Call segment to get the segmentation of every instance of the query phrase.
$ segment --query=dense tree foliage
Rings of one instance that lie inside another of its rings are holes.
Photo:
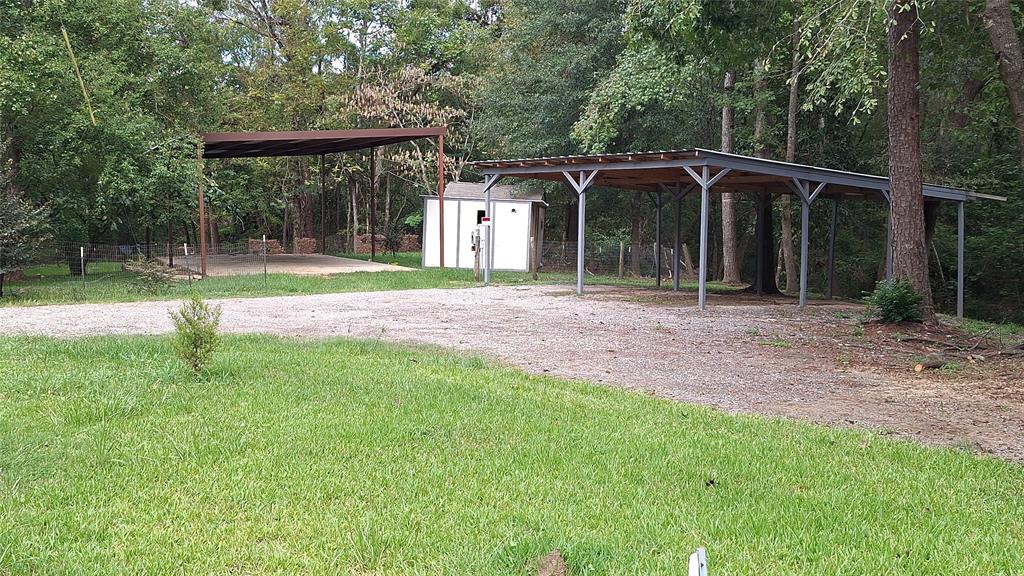
[[[841,0],[714,1],[710,0],[263,0],[152,0],[0,0],[0,138],[10,143],[4,154],[13,171],[9,191],[37,206],[47,205],[56,238],[126,243],[191,240],[197,235],[196,178],[206,178],[211,243],[269,235],[289,242],[326,233],[352,243],[369,225],[372,186],[376,186],[378,230],[392,235],[418,221],[419,196],[436,192],[434,143],[420,142],[377,150],[375,176],[366,152],[315,158],[275,158],[209,162],[200,176],[195,161],[199,131],[266,130],[448,125],[448,177],[475,179],[466,162],[476,159],[694,147],[734,147],[735,152],[871,173],[889,173],[891,153],[891,84],[890,54],[905,47],[906,34],[891,34],[898,15],[915,9],[920,80],[909,85],[919,99],[919,166],[922,179],[1009,197],[1008,202],[972,202],[968,207],[968,313],[997,319],[1024,318],[1024,193],[1020,179],[1024,155],[1024,63],[1020,58],[1020,0]],[[883,271],[887,207],[870,202],[840,205],[838,287],[852,297],[872,288]],[[714,209],[712,275],[754,281],[757,208],[765,201],[737,194]],[[590,238],[649,243],[653,235],[653,206],[645,196],[609,192],[594,195],[588,205]],[[951,310],[955,272],[955,209],[925,203],[922,249],[929,254],[928,284],[938,311]],[[799,205],[782,200],[771,209],[780,288],[795,289],[793,216]],[[548,239],[574,238],[575,198],[554,184],[548,190]],[[815,207],[811,226],[812,270],[824,258],[828,213]],[[684,243],[696,247],[695,201],[683,205]],[[824,289],[823,274],[812,277],[811,290]]]
[[[4,288],[7,275],[18,270],[31,259],[33,248],[47,236],[47,208],[34,206],[23,198],[19,191],[10,186],[12,179],[12,162],[8,161],[0,162],[0,297],[4,296]],[[6,144],[0,141],[0,152],[6,148]]]

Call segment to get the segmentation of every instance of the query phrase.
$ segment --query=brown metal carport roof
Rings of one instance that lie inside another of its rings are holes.
[[[428,127],[424,128],[404,128],[298,131],[205,133],[201,135],[204,145],[203,158],[213,158],[292,156],[317,155],[352,151],[428,138],[441,137],[446,134],[446,127]]]
[[[298,131],[202,133],[202,149],[197,151],[198,170],[202,173],[203,159],[219,159],[244,157],[313,156],[367,149],[428,138],[437,138],[438,195],[443,200],[445,187],[444,156],[444,138],[447,133],[447,127],[438,127]],[[206,276],[207,252],[205,217],[205,197],[202,177],[198,189],[201,275]],[[443,268],[444,223],[443,202],[441,202],[440,221],[441,268]],[[375,237],[375,209],[371,209],[371,237]],[[320,183],[321,187],[321,200],[323,195],[323,170],[321,165]],[[371,184],[371,200],[375,195],[375,185]],[[375,243],[371,242],[371,259],[373,258]],[[321,203],[321,221],[323,217],[323,207]]]

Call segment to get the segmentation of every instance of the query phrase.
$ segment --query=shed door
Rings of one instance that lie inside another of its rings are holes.
[[[494,237],[494,268],[501,270],[527,270],[529,265],[528,255],[530,234],[530,218],[531,204],[522,202],[495,202],[492,226]]]

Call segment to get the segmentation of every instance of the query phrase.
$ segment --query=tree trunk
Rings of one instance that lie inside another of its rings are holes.
[[[736,197],[734,193],[721,193],[722,209],[722,249],[723,279],[724,283],[737,284],[741,282],[740,271],[740,260],[737,244],[736,215]],[[727,71],[724,80],[725,103],[722,108],[721,147],[723,152],[731,153],[735,151],[733,134],[734,118],[734,110],[731,100],[735,85],[735,71]]]
[[[293,234],[296,254],[298,251],[298,239],[315,237],[315,199],[311,189],[308,185],[310,178],[310,164],[307,158],[300,158],[296,166],[296,178],[295,183],[299,190],[296,198],[297,204],[295,212],[296,216],[296,223]]]
[[[802,66],[800,55],[800,39],[801,31],[799,25],[799,20],[794,19],[792,56],[788,98],[787,119],[786,162],[795,163],[797,144],[797,125],[799,105],[799,82]],[[782,216],[782,224],[781,244],[785,275],[785,291],[790,294],[797,290],[798,275],[794,244],[792,207],[792,195],[785,194],[780,197],[779,206]]]
[[[385,189],[384,212],[384,224],[386,229],[391,223],[391,181],[390,174],[386,174],[384,178],[385,183],[384,187]]]
[[[282,182],[282,193],[284,197],[284,206],[282,220],[282,235],[281,246],[286,249],[287,245],[289,221],[289,208],[291,205],[291,200],[288,195],[287,190],[287,177]]]
[[[1000,70],[1000,76],[1006,87],[1016,129],[1020,162],[1024,166],[1024,60],[1019,39],[1013,21],[1009,0],[986,0],[984,9],[981,16]]]
[[[574,192],[570,192],[568,201],[566,205],[566,226],[564,230],[563,242],[575,242],[577,238],[578,215],[577,202],[578,200]]]
[[[631,228],[631,239],[630,270],[634,277],[639,277],[641,274],[641,252],[642,248],[641,239],[642,209],[642,200],[641,193],[633,193],[630,210]]]
[[[168,267],[174,267],[173,235],[174,227],[173,222],[168,218],[166,236],[166,248],[168,260]]]
[[[219,237],[219,227],[217,223],[216,218],[213,212],[208,209],[206,219],[208,226],[209,249],[211,254],[220,254]]]
[[[774,294],[778,292],[775,276],[775,261],[774,228],[771,194],[765,191],[757,194],[757,209],[755,235],[757,258],[756,280],[752,289],[758,294]],[[754,64],[754,123],[753,136],[756,157],[766,158],[770,156],[766,140],[767,117],[765,75],[765,62],[759,58]]]
[[[963,83],[960,92],[947,116],[946,127],[955,131],[959,131],[967,127],[970,121],[970,116],[967,110],[981,93],[987,83],[984,78],[976,77],[969,77]],[[947,136],[945,129],[940,132],[940,136]]]
[[[928,272],[928,256],[925,240],[925,228],[921,155],[919,83],[919,56],[920,28],[916,3],[903,4],[902,0],[888,0],[887,13],[891,23],[887,32],[887,42],[889,51],[888,72],[889,83],[887,99],[890,185],[892,198],[893,278],[907,280],[922,297],[922,315],[926,322],[935,322]]]
[[[357,253],[357,244],[359,223],[358,212],[359,214],[358,191],[358,183],[352,174],[349,173],[350,194],[351,206],[349,218],[350,218],[350,225],[351,247],[353,253]]]

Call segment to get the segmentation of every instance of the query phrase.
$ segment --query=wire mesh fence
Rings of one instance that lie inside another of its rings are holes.
[[[33,252],[31,259],[12,280],[43,280],[51,282],[83,282],[99,280],[134,280],[143,272],[146,265],[166,268],[167,275],[180,280],[193,280],[201,274],[202,262],[196,246],[185,243],[179,245],[155,244],[110,244],[61,241],[38,246]],[[207,249],[207,274],[215,276],[265,275],[267,270],[267,257],[274,245],[270,241],[251,240],[232,243],[221,242]],[[286,253],[283,249],[278,248],[275,253]]]
[[[605,242],[587,243],[584,258],[584,266],[587,273],[597,275],[608,276],[654,278],[657,274],[657,247],[654,243],[632,246],[627,242]],[[577,261],[577,243],[549,241],[542,244],[539,270],[549,272],[575,272]],[[666,277],[671,274],[674,255],[672,247],[661,247],[661,276]],[[685,244],[680,252],[680,276],[685,279],[693,275],[694,270]]]

